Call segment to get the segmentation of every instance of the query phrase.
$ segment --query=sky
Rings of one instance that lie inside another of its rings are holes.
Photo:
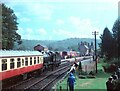
[[[99,40],[100,35],[102,34],[105,27],[109,27],[108,28],[111,32],[114,23],[118,17],[118,1],[120,0],[68,0],[70,1],[64,0],[2,0],[2,2],[6,4],[7,7],[9,7],[14,10],[14,12],[18,19],[17,22],[19,23],[17,32],[20,34],[22,39],[35,40],[62,40],[68,38],[94,38],[94,35],[92,35],[92,32],[97,31],[98,33],[97,37]]]

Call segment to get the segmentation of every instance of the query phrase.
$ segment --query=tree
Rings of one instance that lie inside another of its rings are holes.
[[[116,53],[116,55],[120,57],[120,19],[117,19],[114,24],[112,29],[113,33],[114,40],[116,45],[113,46],[117,49],[115,49]]]
[[[107,27],[106,27],[103,32],[103,35],[101,37],[102,41],[101,45],[101,49],[104,55],[107,56],[108,59],[112,58],[113,54],[113,49],[112,51],[113,47],[113,43],[114,43],[113,39],[112,34]]]
[[[8,50],[13,48],[14,44],[14,42],[18,42],[18,44],[19,44],[23,43],[21,41],[21,36],[16,32],[18,29],[18,28],[17,24],[18,26],[17,19],[16,15],[15,15],[13,10],[7,7],[5,4],[1,3],[0,5],[2,8],[2,16],[0,14],[0,17],[2,17],[2,45],[2,49],[7,49]]]

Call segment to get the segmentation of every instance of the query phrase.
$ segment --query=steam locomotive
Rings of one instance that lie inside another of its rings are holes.
[[[57,52],[47,51],[49,52],[42,52],[43,56],[43,61],[44,59],[43,65],[45,70],[48,69],[52,69],[52,71],[54,67],[58,67],[61,63],[61,57],[59,53]]]

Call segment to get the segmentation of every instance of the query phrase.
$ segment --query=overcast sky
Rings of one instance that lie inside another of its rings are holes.
[[[113,25],[118,16],[118,1],[120,0],[68,0],[70,1],[64,0],[5,0],[1,1],[3,2],[9,7],[14,10],[15,13],[18,18],[18,23],[19,23],[18,27],[19,29],[17,32],[21,35],[22,39],[26,39],[45,40],[60,40],[68,38],[94,38],[94,36],[92,34],[93,31],[98,31],[99,33],[99,35],[97,37],[98,39],[101,33],[102,34],[105,27],[108,27],[110,31],[111,30],[112,30]]]

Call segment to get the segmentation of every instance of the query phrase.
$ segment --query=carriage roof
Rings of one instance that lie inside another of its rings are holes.
[[[15,50],[0,50],[0,57],[7,57],[12,56],[10,57],[15,56],[28,56],[37,55],[41,55],[43,54],[37,51],[23,51],[19,50],[21,51]]]

